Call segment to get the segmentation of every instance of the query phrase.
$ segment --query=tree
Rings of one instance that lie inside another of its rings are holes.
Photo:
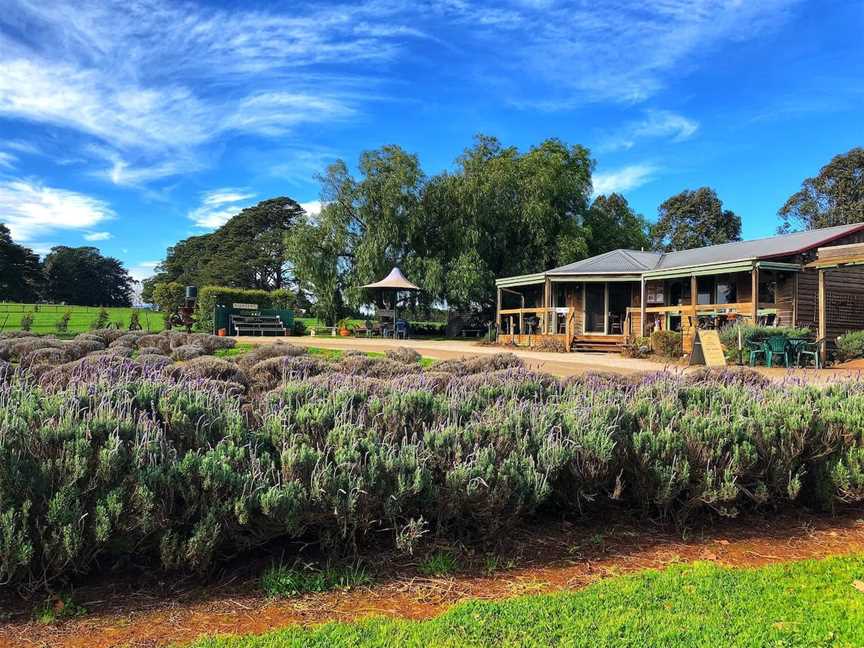
[[[143,283],[142,299],[150,303],[153,298],[153,286],[157,283],[176,282],[185,285],[218,285],[230,287],[271,290],[286,286],[286,263],[284,239],[294,222],[305,214],[298,203],[288,197],[278,197],[263,201],[240,212],[212,233],[188,238],[169,248],[165,259],[157,268],[157,274]]]
[[[808,230],[839,225],[858,223],[864,221],[864,148],[856,147],[844,154],[837,155],[826,165],[822,168],[816,177],[808,178],[802,183],[801,189],[790,197],[777,213],[782,222],[779,228],[780,233],[801,230]]]
[[[366,299],[359,287],[379,278],[394,266],[399,264],[410,276],[415,268],[412,257],[414,251],[408,243],[421,217],[419,206],[424,177],[416,157],[395,146],[385,146],[378,150],[362,152],[359,163],[360,181],[352,177],[345,162],[340,160],[330,165],[320,179],[324,206],[316,219],[296,226],[287,238],[286,250],[298,286],[314,295],[313,312],[331,322],[340,315],[347,300],[351,305],[358,305]]]
[[[51,249],[45,260],[46,291],[48,298],[54,301],[86,306],[130,306],[134,281],[118,259],[102,256],[97,248],[57,246]]]
[[[650,247],[651,243],[649,235],[650,226],[644,217],[633,210],[623,196],[617,193],[613,193],[607,196],[602,194],[595,199],[584,220],[585,227],[590,231],[588,243],[589,247],[589,257],[617,249],[631,249],[640,250]]]
[[[360,175],[355,179],[342,160],[330,166],[321,179],[323,208],[319,218],[293,230],[288,239],[289,259],[300,284],[312,294],[321,309],[331,311],[342,300],[353,308],[369,299],[359,286],[379,279],[396,264],[424,290],[416,299],[426,308],[436,301],[461,309],[492,310],[495,298],[494,279],[498,276],[536,272],[587,256],[587,230],[581,225],[588,208],[593,164],[586,149],[549,139],[521,154],[515,147],[503,147],[496,138],[479,136],[457,161],[456,172],[426,177],[417,157],[394,145],[363,153],[358,164]]]
[[[0,223],[0,300],[22,302],[29,302],[34,301],[38,298],[43,282],[42,266],[38,256],[30,249],[14,243],[10,231],[4,224]]]
[[[658,209],[658,220],[652,229],[652,245],[655,250],[670,251],[689,249],[741,240],[741,218],[732,211],[723,209],[722,204],[715,191],[707,186],[694,191],[686,190],[666,200]]]

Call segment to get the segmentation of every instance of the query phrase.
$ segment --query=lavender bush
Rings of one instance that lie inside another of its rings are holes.
[[[59,365],[30,368],[0,363],[0,583],[25,589],[130,562],[172,570],[206,571],[223,559],[277,539],[304,538],[335,552],[365,544],[397,543],[400,531],[422,518],[433,537],[451,537],[467,542],[495,538],[523,519],[544,514],[581,515],[615,505],[682,522],[699,512],[732,517],[744,510],[770,511],[799,504],[828,508],[864,500],[864,382],[851,381],[818,388],[794,383],[770,384],[748,372],[661,373],[637,379],[597,373],[563,381],[525,369],[514,355],[437,363],[427,371],[417,363],[352,356],[336,363],[281,348],[256,352],[253,364],[203,357],[174,364],[165,355],[143,354],[133,359],[102,351]],[[163,341],[139,338],[150,348],[179,350],[195,341],[180,333]]]

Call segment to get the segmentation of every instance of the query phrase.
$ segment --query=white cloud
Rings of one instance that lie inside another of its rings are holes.
[[[229,219],[249,205],[249,201],[255,197],[254,193],[232,188],[223,188],[204,192],[201,196],[201,205],[189,212],[188,216],[198,227],[208,229],[215,229],[226,223]]]
[[[0,116],[63,127],[85,134],[107,147],[101,157],[110,163],[101,173],[116,184],[143,184],[203,167],[211,161],[200,149],[229,133],[280,136],[305,123],[333,122],[351,117],[370,84],[359,75],[342,75],[334,70],[351,64],[376,64],[393,59],[405,38],[427,38],[416,26],[392,18],[399,7],[384,2],[326,7],[313,5],[283,13],[242,9],[226,10],[160,0],[131,0],[125,4],[60,1],[43,6],[22,0],[13,0],[5,6],[0,28]],[[20,25],[26,25],[28,33],[39,33],[39,39],[22,39]]]
[[[0,151],[0,168],[10,169],[14,168],[17,161],[17,157],[11,153]]]
[[[114,236],[109,232],[103,231],[101,232],[93,232],[84,234],[83,238],[88,241],[94,242],[95,241],[102,241],[111,239]]]
[[[303,202],[299,203],[300,205],[307,214],[312,217],[318,216],[320,214],[322,206],[322,202],[319,200],[315,200],[313,201]]]
[[[666,138],[674,142],[679,142],[690,138],[698,131],[699,122],[668,110],[648,110],[642,119],[630,122],[623,127],[618,133],[610,137],[605,138],[598,147],[599,151],[607,152],[630,149],[642,140]]]
[[[0,182],[0,214],[16,240],[23,242],[32,241],[46,233],[50,233],[60,230],[88,230],[101,223],[114,217],[114,213],[105,202],[83,194],[46,186],[32,181],[18,180]]]
[[[129,274],[137,281],[140,281],[154,275],[156,266],[161,262],[157,261],[141,261],[128,267]]]
[[[634,164],[612,171],[595,173],[593,177],[593,183],[594,195],[606,195],[617,192],[621,192],[637,188],[651,181],[658,170],[655,166],[648,164]]]

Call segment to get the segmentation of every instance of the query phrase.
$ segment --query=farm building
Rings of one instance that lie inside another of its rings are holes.
[[[617,350],[626,339],[664,329],[682,332],[685,354],[690,352],[697,326],[718,327],[741,318],[761,323],[809,327],[829,343],[848,330],[864,329],[864,223],[859,223],[674,252],[663,253],[620,249],[536,274],[497,279],[497,319],[501,342],[531,346],[554,340],[568,350],[585,351]]]

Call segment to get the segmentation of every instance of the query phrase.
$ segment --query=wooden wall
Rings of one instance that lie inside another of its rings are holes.
[[[848,331],[864,329],[864,266],[853,266],[845,268],[830,269],[825,271],[826,297],[826,335],[829,340],[833,340]]]

